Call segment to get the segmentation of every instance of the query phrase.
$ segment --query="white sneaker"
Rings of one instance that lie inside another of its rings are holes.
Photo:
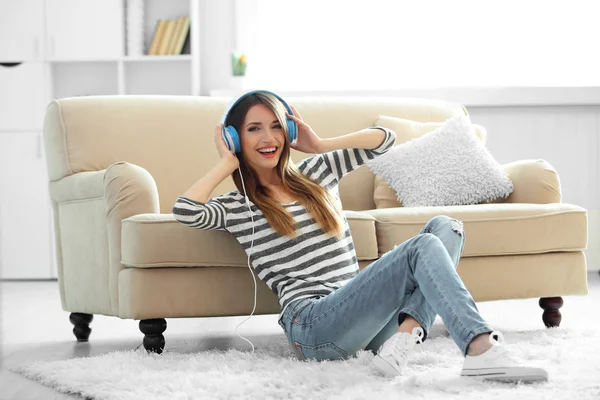
[[[519,366],[518,361],[512,360],[506,348],[504,338],[501,332],[495,331],[488,336],[492,347],[480,355],[476,356],[466,356],[460,376],[467,376],[490,380],[514,382],[526,382],[547,381],[548,377],[548,372],[540,368]],[[495,335],[499,339],[494,339]]]
[[[416,343],[421,343],[425,333],[421,327],[413,328],[412,334],[398,332],[388,339],[380,348],[372,360],[372,364],[384,375],[394,377],[402,374],[402,370],[407,366],[409,356],[412,354]]]

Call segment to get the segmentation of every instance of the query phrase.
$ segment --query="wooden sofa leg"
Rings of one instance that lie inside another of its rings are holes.
[[[560,297],[553,297],[549,298],[540,298],[539,303],[540,307],[544,310],[542,318],[544,323],[548,328],[553,327],[559,327],[562,317],[562,316],[559,310],[563,305],[563,299]]]
[[[165,340],[162,334],[167,329],[167,323],[165,319],[149,319],[145,320],[140,320],[139,324],[139,328],[142,333],[144,333],[143,345],[147,352],[153,352],[161,354],[165,345]]]
[[[74,325],[73,332],[76,337],[78,342],[84,342],[88,341],[89,336],[91,332],[91,328],[89,326],[93,319],[93,315],[84,313],[71,313],[69,318],[71,323]]]

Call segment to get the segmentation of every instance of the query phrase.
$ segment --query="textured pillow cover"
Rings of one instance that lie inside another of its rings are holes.
[[[380,115],[372,126],[381,126],[393,130],[396,134],[396,146],[400,145],[408,141],[422,136],[444,125],[444,122],[422,122],[403,118]],[[384,208],[388,208],[403,207],[395,190],[389,186],[383,178],[375,175],[373,199],[377,209]],[[483,126],[476,124],[472,124],[479,139],[485,145],[487,138],[487,131]]]
[[[478,136],[468,117],[458,116],[449,119],[439,127],[428,133],[396,146],[387,153],[366,163],[374,174],[381,177],[393,188],[404,207],[463,205],[477,204],[493,199],[510,196],[514,188],[503,167],[496,162]]]

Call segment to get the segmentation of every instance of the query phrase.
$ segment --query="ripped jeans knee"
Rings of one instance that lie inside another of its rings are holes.
[[[450,224],[450,226],[453,231],[462,235],[464,233],[464,229],[463,222],[459,220],[449,217],[445,215],[439,215],[432,218],[425,226],[422,233],[432,233],[438,230],[446,224]]]
[[[462,235],[464,232],[464,226],[462,221],[454,219],[451,219],[451,226],[453,231]]]

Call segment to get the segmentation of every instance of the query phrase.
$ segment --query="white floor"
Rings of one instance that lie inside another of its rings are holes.
[[[54,360],[97,355],[118,350],[134,349],[141,344],[142,337],[137,321],[95,315],[91,325],[92,333],[88,343],[77,343],[71,331],[72,327],[68,319],[69,313],[62,310],[56,281],[1,282],[1,342],[0,399],[68,399],[77,398],[58,393],[6,370],[10,366],[36,360]],[[168,327],[165,333],[166,348],[172,347],[190,346],[190,338],[194,351],[215,348],[225,349],[233,347],[250,351],[250,345],[234,333],[236,326],[247,319],[247,317],[172,319],[167,319]],[[518,330],[523,331],[539,329],[543,325],[537,299],[528,299],[479,303],[480,312],[493,328],[500,330]],[[580,327],[587,310],[594,314],[600,307],[600,277],[597,272],[589,272],[588,277],[589,294],[585,296],[564,297],[565,304],[561,310],[563,316],[562,327]],[[277,314],[264,316],[254,316],[239,327],[238,332],[258,346],[267,346],[273,336],[283,336],[283,332],[277,323]]]

